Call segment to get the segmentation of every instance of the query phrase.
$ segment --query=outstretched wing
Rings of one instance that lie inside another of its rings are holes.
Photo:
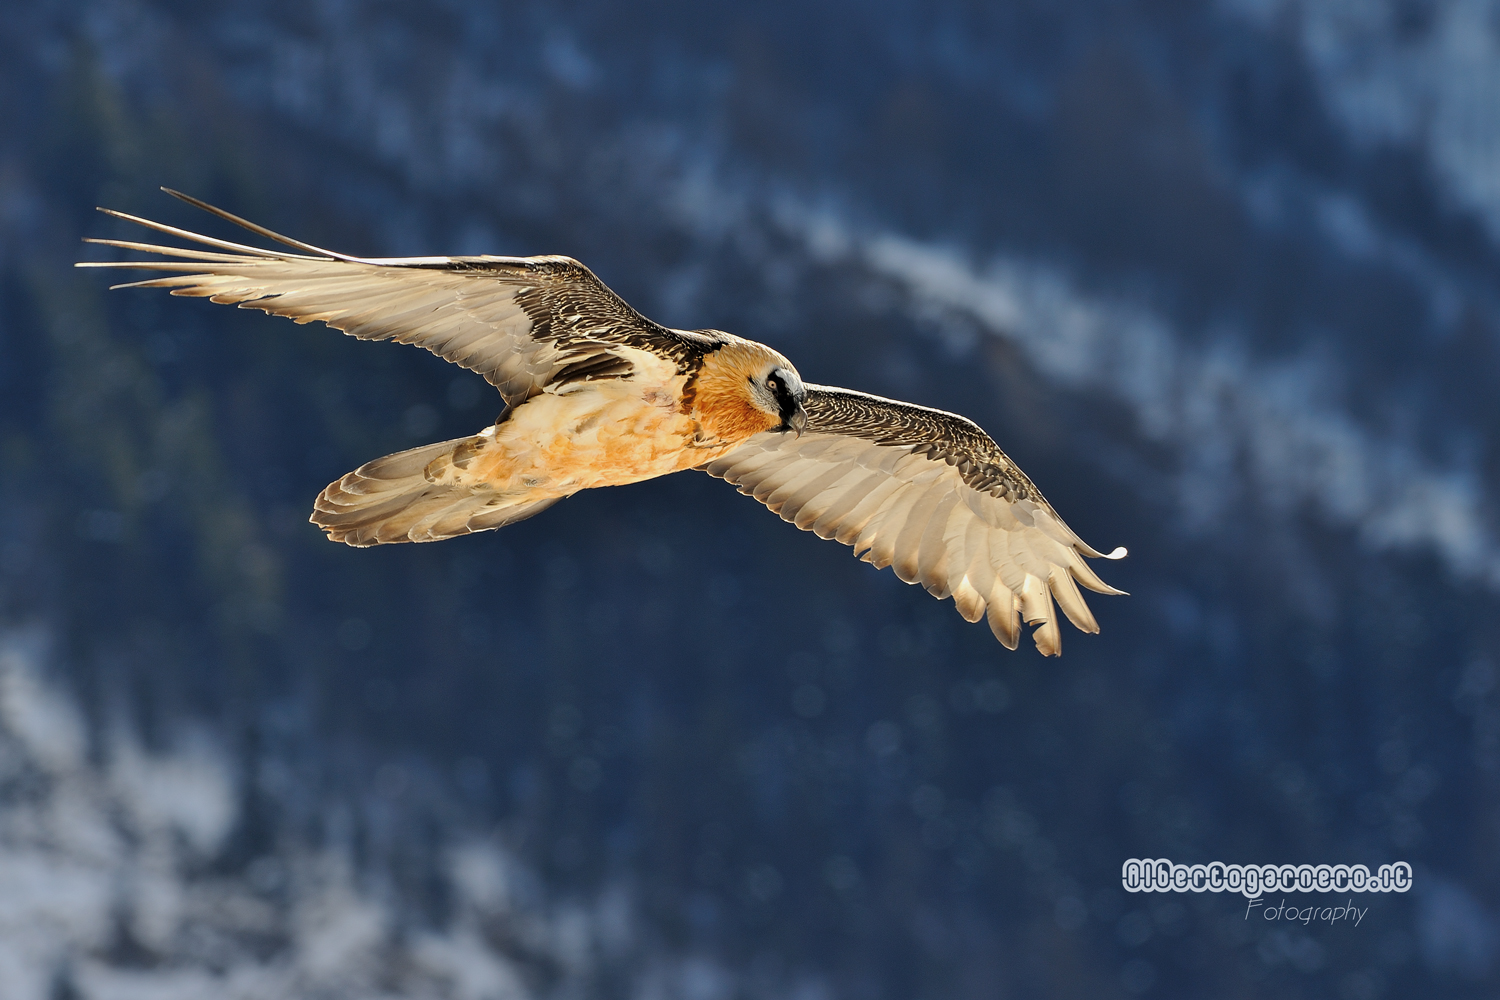
[[[1103,594],[1123,593],[1104,584],[1083,559],[1102,555],[1082,542],[1062,521],[1028,478],[977,425],[961,416],[843,389],[808,385],[806,432],[800,438],[784,432],[764,432],[702,469],[732,483],[798,527],[853,546],[856,555],[880,569],[890,565],[905,583],[920,583],[938,599],[952,597],[960,613],[971,623],[985,616],[998,639],[1010,650],[1018,645],[1021,619],[1036,626],[1033,639],[1043,655],[1060,654],[1060,635],[1053,597],[1078,629],[1096,633],[1099,628],[1074,581]],[[1105,558],[1122,558],[1123,548]]]
[[[361,258],[331,252],[284,237],[191,197],[163,189],[191,204],[305,253],[281,253],[224,241],[106,209],[101,211],[167,234],[216,248],[208,251],[102,239],[86,241],[178,259],[161,261],[87,262],[78,266],[179,272],[173,275],[114,287],[165,287],[174,295],[201,296],[294,319],[298,324],[319,321],[359,338],[414,344],[485,377],[512,407],[546,387],[577,380],[626,377],[634,371],[627,348],[639,348],[683,364],[710,343],[708,337],[662,327],[637,313],[580,263],[564,256]]]

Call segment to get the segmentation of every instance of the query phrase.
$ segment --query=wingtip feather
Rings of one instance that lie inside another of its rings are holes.
[[[1055,617],[1039,624],[1033,631],[1033,639],[1039,652],[1044,656],[1052,656],[1061,657],[1061,632]]]
[[[353,263],[368,263],[366,259],[334,252],[288,237],[177,190],[162,186],[161,191],[184,202],[264,237],[294,248],[330,258]]]

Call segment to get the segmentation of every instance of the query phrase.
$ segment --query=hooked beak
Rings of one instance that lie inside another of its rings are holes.
[[[804,406],[808,392],[795,371],[777,367],[771,374],[779,381],[776,388],[776,398],[782,423],[776,429],[782,431],[792,430],[799,438],[807,427],[808,419]]]
[[[808,418],[805,410],[801,402],[798,402],[795,409],[791,415],[787,418],[786,423],[790,429],[794,431],[795,435],[800,438],[807,427]]]

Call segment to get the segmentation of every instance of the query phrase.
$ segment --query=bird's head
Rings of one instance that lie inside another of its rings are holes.
[[[775,415],[779,422],[772,430],[783,431],[793,431],[799,437],[806,428],[807,416],[804,406],[807,395],[807,391],[795,369],[788,364],[771,367],[758,375],[747,375],[748,388],[753,405],[768,415]]]
[[[697,407],[701,419],[715,433],[725,438],[741,439],[763,431],[790,431],[800,435],[808,423],[804,407],[807,391],[796,369],[784,356],[766,346],[737,338],[706,357],[698,378]]]

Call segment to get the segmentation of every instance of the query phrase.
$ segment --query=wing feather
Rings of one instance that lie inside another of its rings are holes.
[[[802,529],[811,530],[813,524],[868,477],[867,471],[860,468],[852,460],[842,465],[842,473],[834,482],[811,484],[784,505],[779,513]]]
[[[913,584],[921,581],[920,565],[921,543],[928,528],[945,498],[944,494],[936,490],[922,490],[914,488],[910,491],[915,497],[907,514],[900,524],[899,531],[890,533],[892,548],[892,565],[896,575],[906,583]]]
[[[1082,558],[1077,558],[1070,566],[1070,570],[1079,583],[1088,589],[1097,593],[1109,595],[1122,595],[1124,592],[1110,586],[1102,581],[1097,575],[1091,566],[1084,562]]]
[[[894,499],[901,492],[905,490],[908,484],[898,479],[887,476],[859,501],[842,520],[835,537],[840,542],[853,545],[857,557],[869,547],[869,542],[860,543],[872,521],[880,516],[886,502]]]
[[[998,579],[990,562],[990,544],[991,532],[986,524],[978,518],[972,518],[966,533],[966,550],[970,551],[966,575],[977,592],[982,595],[989,595]]]
[[[969,581],[967,577],[962,577],[952,585],[952,595],[956,608],[964,619],[972,624],[984,617],[986,608],[985,600]]]
[[[803,507],[846,480],[855,468],[852,462],[846,462],[824,472],[817,471],[819,467],[815,465],[813,472],[778,491],[770,500],[768,507],[776,503],[775,511],[795,524]]]
[[[1097,622],[1078,589],[1069,571],[1062,567],[1055,567],[1049,577],[1050,587],[1059,605],[1072,623],[1083,632],[1095,633],[1099,631]]]
[[[830,467],[822,462],[795,462],[787,464],[775,478],[778,485],[764,497],[756,496],[766,505],[779,513],[786,502],[808,488],[815,491],[809,497],[821,491],[824,485],[830,485],[843,476],[850,466],[844,463]]]
[[[987,622],[996,638],[1009,650],[1014,650],[1019,646],[1020,626],[1018,618],[1018,602],[1013,593],[997,579],[992,586],[987,611]]]
[[[766,432],[701,468],[738,486],[799,527],[853,546],[855,555],[879,568],[891,567],[903,582],[918,583],[939,599],[952,597],[960,614],[971,623],[984,618],[1002,645],[1016,649],[1023,621],[1033,627],[1033,640],[1044,656],[1061,653],[1060,609],[1081,631],[1098,632],[1098,624],[1076,584],[1104,593],[1121,593],[1101,581],[1084,560],[1100,554],[1078,539],[1019,468],[975,424],[955,415],[840,389],[808,386],[808,428],[800,438],[783,432]]]
[[[877,515],[877,519],[865,530],[873,535],[869,552],[871,564],[880,569],[889,568],[896,556],[896,548],[902,530],[915,508],[926,499],[926,492],[906,483],[901,493],[889,508]],[[903,582],[915,582],[914,574],[908,573],[909,579],[903,578]],[[896,574],[900,577],[902,570],[898,570]]]
[[[969,519],[960,501],[958,489],[946,493],[922,537],[919,559],[919,574],[922,585],[931,594],[940,600],[950,597],[963,578],[963,552],[965,528]]]
[[[862,478],[834,497],[826,509],[809,524],[804,525],[799,518],[798,525],[812,531],[821,538],[830,539],[838,535],[845,520],[850,518],[855,509],[879,487],[892,481],[881,473],[866,471]]]

